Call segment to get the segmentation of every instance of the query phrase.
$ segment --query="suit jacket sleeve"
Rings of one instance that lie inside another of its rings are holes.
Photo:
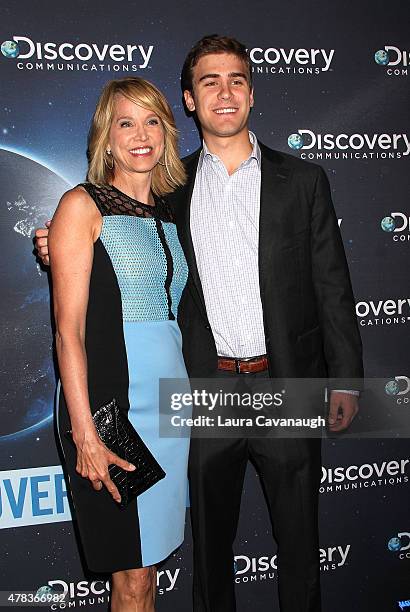
[[[322,332],[324,351],[330,382],[328,386],[332,389],[360,389],[363,375],[362,346],[355,311],[355,305],[348,267],[335,211],[332,202],[329,182],[322,167],[317,167],[317,175],[311,213],[311,238],[312,274],[318,309],[320,327]]]

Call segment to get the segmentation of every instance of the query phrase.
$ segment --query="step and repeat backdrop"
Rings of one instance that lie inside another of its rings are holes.
[[[410,66],[408,27],[410,12],[405,2],[391,1],[329,3],[324,0],[284,3],[256,0],[249,2],[117,2],[100,1],[83,3],[21,2],[1,7],[0,201],[1,355],[0,520],[1,538],[0,591],[67,592],[66,602],[53,604],[50,609],[81,608],[97,612],[109,609],[109,584],[106,576],[89,575],[83,564],[55,435],[53,412],[56,372],[52,349],[48,274],[33,257],[33,231],[51,217],[62,192],[85,179],[87,131],[99,92],[108,79],[135,74],[153,81],[169,97],[180,132],[181,156],[190,153],[200,145],[195,123],[184,114],[179,83],[180,69],[189,47],[204,34],[216,33],[236,36],[246,44],[252,64],[256,99],[250,126],[266,145],[322,165],[329,177],[353,281],[357,315],[363,338],[366,376],[384,378],[392,408],[410,416],[410,276],[409,269],[410,231],[409,176],[410,142],[408,89]],[[320,514],[321,535],[320,548],[324,612],[386,612],[410,607],[410,447],[408,439],[327,439],[324,443]],[[278,562],[269,519],[257,476],[250,466],[246,479],[239,529],[235,545],[235,579],[239,611],[279,610],[276,592]],[[185,544],[161,567],[158,576],[158,610],[191,611],[192,549],[188,513]],[[304,553],[296,548],[295,557]]]

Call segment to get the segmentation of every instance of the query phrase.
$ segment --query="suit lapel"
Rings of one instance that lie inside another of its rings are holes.
[[[198,271],[194,248],[192,238],[190,224],[191,201],[195,183],[196,173],[201,150],[197,150],[185,163],[185,167],[187,174],[187,181],[183,189],[183,193],[181,198],[182,206],[178,217],[179,221],[178,225],[180,241],[184,251],[193,285],[193,296],[204,316],[207,317],[202,287]]]
[[[261,188],[260,203],[259,236],[258,254],[259,262],[259,274],[261,293],[263,296],[264,280],[271,272],[271,267],[272,241],[276,240],[280,240],[281,233],[281,221],[283,217],[282,211],[288,200],[289,196],[289,187],[288,180],[290,175],[290,171],[283,162],[283,157],[277,152],[267,147],[259,142],[261,150]]]

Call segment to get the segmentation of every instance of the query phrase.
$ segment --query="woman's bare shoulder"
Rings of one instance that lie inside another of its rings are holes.
[[[60,200],[53,218],[53,222],[56,217],[70,218],[72,220],[79,217],[90,220],[94,220],[101,219],[101,215],[93,199],[80,184],[64,193]]]
[[[93,209],[98,210],[93,199],[82,185],[78,185],[64,193],[60,200],[59,205],[62,204],[65,206],[69,205],[74,206]]]
[[[76,186],[63,194],[54,214],[50,228],[50,239],[52,234],[56,235],[60,239],[62,235],[66,241],[68,237],[67,229],[71,229],[70,234],[74,234],[79,238],[85,235],[90,237],[93,242],[97,239],[101,231],[102,217],[93,199],[82,186]]]

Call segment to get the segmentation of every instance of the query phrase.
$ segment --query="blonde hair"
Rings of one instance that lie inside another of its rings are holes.
[[[154,194],[160,196],[170,193],[185,182],[186,176],[185,170],[178,153],[178,133],[172,111],[165,97],[153,84],[146,80],[138,77],[126,77],[126,78],[110,81],[104,88],[99,99],[94,114],[88,140],[88,152],[89,164],[87,178],[89,182],[99,185],[111,183],[114,177],[114,169],[109,167],[106,162],[106,150],[114,112],[115,96],[119,94],[142,107],[155,113],[161,121],[164,131],[164,153],[162,161],[155,166],[152,172],[152,183],[151,188]]]

